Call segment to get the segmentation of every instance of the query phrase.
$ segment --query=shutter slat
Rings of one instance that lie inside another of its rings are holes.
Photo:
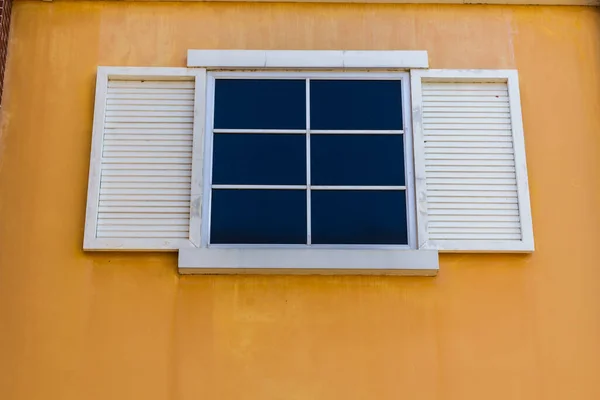
[[[152,134],[154,133],[146,134],[140,133],[138,134],[107,134],[104,136],[105,142],[118,140],[120,143],[127,144],[124,142],[130,140],[138,142],[140,141],[157,142],[161,143],[166,141],[170,142],[174,142],[185,141],[187,146],[192,140],[192,136],[187,134],[169,134],[165,135],[161,134]]]
[[[449,103],[464,102],[468,103],[472,102],[477,103],[488,103],[492,104],[497,103],[508,103],[508,96],[496,96],[490,95],[474,96],[463,96],[452,93],[447,95],[437,96],[429,96],[425,94],[423,96],[423,102],[442,103]]]
[[[488,108],[493,108],[506,107],[507,105],[502,102],[502,99],[496,99],[497,101],[491,101],[479,99],[473,97],[469,99],[463,98],[459,101],[456,100],[456,98],[450,98],[430,97],[424,105],[424,107],[459,107]]]
[[[169,129],[184,129],[191,133],[192,123],[184,121],[180,123],[175,122],[169,123],[140,123],[132,121],[128,123],[126,122],[105,122],[105,128],[109,130],[112,129],[152,129],[156,130]]]
[[[167,91],[164,93],[156,93],[152,94],[144,93],[114,93],[109,89],[107,96],[107,100],[134,100],[138,99],[145,100],[193,100],[194,96],[193,92],[188,94],[189,93],[175,93]]]
[[[183,110],[179,111],[173,110],[123,110],[122,108],[117,110],[107,110],[106,116],[111,118],[120,117],[172,117],[193,117],[193,111],[188,110],[188,111]]]
[[[509,119],[510,115],[509,110],[506,108],[499,109],[498,111],[491,111],[487,109],[485,110],[486,112],[482,109],[476,112],[471,111],[471,112],[462,110],[458,108],[446,109],[438,109],[440,108],[432,110],[428,109],[423,110],[423,115],[427,117],[432,115],[436,118],[453,118],[451,119],[460,118],[480,118],[484,117],[488,115],[494,118],[498,118]]]
[[[476,146],[468,143],[446,143],[440,146],[438,143],[426,143],[427,153],[456,154],[513,154],[513,150],[511,145],[508,146],[495,143],[491,143],[486,146],[485,144],[480,144]]]
[[[457,91],[480,91],[499,90],[503,91],[507,89],[506,83],[487,83],[483,85],[481,83],[459,82],[455,83],[447,82],[428,82],[426,86],[422,87],[424,91],[434,90]]]
[[[105,139],[105,150],[110,149],[116,149],[116,145],[120,148],[125,148],[130,150],[135,149],[141,146],[158,147],[163,147],[167,149],[172,150],[172,146],[181,146],[180,150],[181,149],[189,149],[192,144],[192,140],[150,140],[146,139],[138,140],[109,140]],[[114,148],[110,146],[115,146]],[[130,146],[132,147],[125,147]]]
[[[440,172],[427,172],[428,177],[435,178],[489,178],[516,179],[514,172],[495,172],[497,171],[487,173],[483,172],[465,172],[445,171]]]
[[[492,190],[494,186],[509,185],[516,185],[516,179],[495,179],[487,178],[489,179],[469,178],[428,178],[426,183],[433,185],[440,184],[438,185],[443,185],[447,184],[452,185],[482,185],[485,187],[491,187]]]
[[[190,195],[139,195],[131,194],[127,195],[115,194],[100,194],[100,201],[140,201],[138,200],[148,201],[152,200],[159,201],[187,201],[189,202],[191,198]]]
[[[426,120],[428,124],[471,124],[494,125],[499,124],[510,125],[510,118],[502,117],[488,117],[481,115],[478,117],[468,117],[457,115],[450,117],[441,117],[437,116],[437,113],[426,113]]]
[[[138,205],[134,206],[102,206],[102,204],[99,208],[100,214],[105,213],[116,213],[120,212],[127,213],[153,213],[162,214],[166,215],[171,213],[174,214],[189,213],[189,207],[176,206],[168,207],[167,206],[161,207],[152,206],[142,207]]]
[[[188,207],[190,202],[189,201],[163,200],[162,201],[158,200],[157,201],[147,200],[142,200],[99,200],[99,206],[112,207],[162,207],[166,208],[173,207]]]
[[[149,154],[145,157],[149,157],[148,158],[131,156],[130,158],[125,157],[113,156],[109,158],[105,157],[103,160],[104,163],[118,163],[120,164],[125,163],[129,163],[133,164],[137,163],[142,164],[155,164],[155,168],[159,164],[182,164],[191,165],[191,153],[181,153],[182,156],[179,157],[175,155],[169,158],[149,158],[155,156],[153,154]]]
[[[164,165],[148,164],[140,163],[135,170],[136,165],[130,164],[115,164],[116,168],[114,169],[108,169],[108,167],[102,172],[103,176],[151,176],[160,177],[169,176],[191,177],[191,167],[187,164],[180,164]],[[169,169],[172,166],[178,166],[178,168]],[[157,169],[158,166],[161,169]]]
[[[499,233],[493,234],[489,233],[483,234],[484,233],[478,234],[475,233],[465,234],[433,233],[435,234],[430,234],[430,238],[434,240],[467,240],[471,241],[482,240],[521,240],[521,234],[503,234]]]
[[[429,216],[448,216],[480,216],[484,217],[493,216],[514,216],[518,217],[519,213],[517,209],[473,209],[457,208],[455,209],[434,209],[428,210]]]
[[[517,191],[487,191],[479,190],[469,191],[447,190],[431,190],[431,196],[440,197],[466,197],[470,198],[481,197],[502,197],[507,198],[512,197],[517,198]]]
[[[155,116],[157,115],[149,116],[109,116],[108,114],[105,120],[108,123],[124,123],[128,124],[133,123],[148,123],[146,122],[155,123],[183,123],[181,122],[189,123],[193,123],[193,117],[188,115],[182,116],[170,115],[172,116]]]
[[[149,81],[123,80],[110,80],[108,83],[108,88],[137,88],[141,89],[154,88],[165,88],[173,90],[174,89],[195,89],[194,81],[186,81],[166,80],[162,81],[156,80]]]
[[[170,225],[98,225],[98,232],[112,232],[119,233],[131,231],[140,232],[183,232],[187,234],[188,230],[188,226]]]
[[[159,238],[170,239],[179,238],[183,239],[188,237],[190,235],[186,232],[147,232],[141,231],[135,232],[121,231],[113,232],[97,231],[97,238]]]
[[[426,166],[426,171],[429,172],[515,172],[515,167],[511,166],[479,166],[475,165],[449,166],[437,166]]]
[[[483,185],[471,183],[472,184],[456,184],[444,183],[442,184],[428,184],[427,189],[432,191],[436,190],[457,191],[475,191],[479,192],[496,191],[503,191],[514,192],[516,191],[513,184],[505,185],[493,184]]]
[[[107,109],[104,122],[104,141],[102,151],[97,233],[97,238],[188,238],[189,232],[191,189],[192,135],[194,108],[194,81],[109,81],[107,92]]]
[[[149,88],[147,87],[112,87],[110,91],[111,94],[146,94],[150,96],[147,97],[153,97],[150,95],[156,94],[182,94],[194,96],[194,92],[193,88],[174,88],[166,86],[162,87]]]
[[[114,175],[105,175],[103,181],[103,188],[105,183],[106,185],[129,184],[134,183],[141,185],[162,184],[169,183],[175,185],[186,185],[191,182],[191,176],[142,176],[120,175],[112,176]]]
[[[164,219],[173,220],[179,220],[184,219],[189,222],[189,218],[188,214],[189,210],[186,210],[180,213],[155,213],[145,212],[144,210],[137,212],[109,212],[103,213],[101,218],[98,219],[98,221],[113,219],[129,219],[133,221],[137,221],[141,224],[143,221],[166,220]]]
[[[436,194],[434,192],[433,195],[427,197],[431,204],[446,203],[455,203],[488,204],[517,204],[517,197],[452,197],[448,197],[432,196]]]
[[[426,167],[429,166],[479,166],[483,167],[490,166],[497,166],[514,167],[514,160],[507,159],[509,160],[486,159],[482,160],[450,159],[429,159],[425,161]]]
[[[510,131],[510,123],[476,123],[471,124],[469,123],[462,123],[448,123],[424,122],[424,126],[425,130],[473,130],[496,131]]]
[[[175,188],[165,189],[145,189],[135,188],[131,189],[119,188],[105,188],[102,184],[100,191],[100,195],[107,194],[115,194],[150,195],[183,195],[190,196],[190,191],[188,188],[182,189]]]
[[[172,182],[168,180],[165,182],[114,182],[106,181],[102,183],[102,188],[129,188],[152,189],[171,189],[169,188],[188,189],[190,186],[191,180],[188,180],[184,182]]]
[[[434,161],[437,160],[458,160],[462,162],[470,160],[480,160],[487,161],[502,160],[506,160],[513,164],[514,164],[514,157],[512,153],[508,154],[494,154],[482,152],[478,154],[467,154],[466,150],[462,154],[442,151],[435,149],[438,152],[434,153],[426,152],[425,159]],[[482,165],[486,165],[484,162]]]
[[[424,133],[426,137],[433,136],[433,135],[448,136],[454,137],[455,136],[475,136],[478,138],[493,136],[512,136],[512,132],[510,129],[506,129],[494,130],[493,133],[488,130],[462,129],[447,129],[429,128]]]
[[[479,204],[474,202],[472,203],[438,203],[432,202],[428,204],[429,209],[470,209],[491,210],[498,209],[513,210],[518,210],[518,204],[511,204],[489,203]]]
[[[115,218],[103,218],[98,220],[98,225],[115,226],[135,225],[138,226],[142,225],[163,226],[172,225],[183,226],[187,227],[189,224],[189,220],[184,218],[178,219],[173,218],[165,219],[148,219],[128,218],[130,219],[122,218],[123,219]]]
[[[508,97],[508,91],[506,88],[502,90],[494,90],[489,88],[486,90],[473,90],[463,89],[445,90],[433,89],[428,87],[423,89],[423,97],[429,98],[431,95],[432,97],[439,96],[467,96],[471,97],[474,96],[481,97],[485,96],[502,97]]]
[[[189,111],[189,105],[171,105],[157,104],[153,105],[135,104],[107,104],[106,108],[108,116],[111,113],[123,113],[114,115],[129,115],[124,113],[133,112],[156,112],[160,113],[165,112],[183,112],[188,115]]]
[[[520,235],[520,229],[517,223],[517,227],[501,227],[493,226],[496,224],[490,224],[490,226],[483,228],[474,227],[472,228],[461,227],[441,228],[434,228],[430,227],[430,235],[435,236],[438,234],[473,234],[475,237],[479,235],[486,234],[513,234]]]
[[[513,215],[439,215],[436,217],[436,221],[433,221],[429,224],[433,224],[438,226],[446,226],[444,225],[439,225],[447,222],[454,224],[466,224],[471,222],[485,224],[492,222],[515,223],[519,223],[521,219],[517,216]]]
[[[193,109],[193,99],[168,99],[170,100],[162,99],[146,99],[143,98],[139,99],[107,99],[107,105],[111,106],[122,105],[135,105],[139,106],[143,105],[164,106],[176,106],[176,105],[192,107]]]
[[[191,139],[192,133],[189,128],[179,128],[175,129],[169,128],[143,128],[145,129],[137,128],[113,129],[105,129],[105,136],[114,135],[160,135],[165,137],[169,137],[169,135],[179,136],[183,136],[187,137]]]
[[[519,219],[512,221],[464,221],[458,222],[454,221],[434,222],[430,223],[430,228],[483,228],[481,229],[490,228],[509,228],[513,229],[519,227]]]
[[[476,138],[473,138],[469,141],[455,141],[453,137],[446,137],[445,140],[431,140],[428,135],[425,139],[425,147],[452,147],[463,148],[472,147],[479,148],[477,147],[490,148],[510,148],[512,151],[512,142],[509,140],[503,140],[477,141]]]
[[[423,114],[427,115],[430,113],[438,113],[438,117],[444,117],[458,115],[470,114],[474,116],[479,116],[488,114],[496,116],[501,115],[510,115],[510,109],[506,106],[499,105],[495,107],[467,107],[459,105],[454,105],[448,102],[446,106],[431,106],[423,107]]]
[[[104,149],[104,153],[105,157],[118,157],[122,156],[127,157],[170,157],[177,156],[181,153],[187,154],[191,154],[191,150],[189,146],[151,146],[145,145],[131,146],[115,145],[117,146],[107,145]]]

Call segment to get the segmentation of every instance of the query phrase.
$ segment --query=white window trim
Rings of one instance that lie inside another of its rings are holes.
[[[258,274],[262,273],[275,274],[298,275],[319,274],[368,275],[372,274],[383,275],[436,276],[439,268],[438,261],[438,252],[434,250],[395,250],[353,249],[347,250],[337,249],[242,249],[202,248],[200,249],[182,249],[179,253],[179,272],[183,274]]]
[[[428,56],[427,51],[409,51],[405,50],[387,51],[330,50],[188,50],[188,67],[200,67],[210,69],[270,68],[295,69],[328,69],[332,68],[339,69],[365,68],[374,69],[405,69],[428,68]]]
[[[205,104],[206,70],[198,68],[126,67],[98,67],[96,85],[95,103],[87,202],[84,235],[84,250],[129,250],[176,251],[183,248],[195,248],[200,244],[202,191],[202,158],[204,142],[204,122],[206,109]],[[167,77],[195,78],[195,100],[194,109],[191,201],[190,218],[190,235],[188,239],[176,239],[96,238],[99,197],[102,149],[105,119],[107,85],[110,78],[142,79],[158,79]]]
[[[407,72],[380,73],[374,72],[300,72],[265,71],[251,73],[253,77],[271,77],[302,78],[318,77],[332,79],[349,79],[356,78],[385,79],[401,77],[403,86],[403,105],[405,156],[405,166],[407,173],[407,212],[409,239],[409,246],[371,245],[281,245],[208,245],[208,239],[210,212],[208,205],[210,201],[212,165],[212,121],[214,110],[214,77],[246,78],[251,75],[246,72],[235,71],[231,72],[208,72],[206,96],[206,144],[204,148],[204,200],[201,249],[180,249],[179,260],[179,272],[185,274],[224,274],[253,273],[290,274],[378,274],[435,276],[439,268],[437,250],[415,250],[417,243],[414,192],[412,142],[412,129],[410,107],[410,80]]]
[[[414,164],[412,150],[412,130],[410,106],[410,79],[408,72],[357,72],[351,73],[341,72],[208,72],[206,105],[208,104],[206,116],[206,140],[204,160],[204,195],[202,204],[206,205],[203,210],[201,247],[220,248],[263,248],[267,249],[280,248],[307,248],[306,244],[290,245],[264,245],[254,244],[250,245],[236,244],[209,244],[210,230],[210,210],[212,187],[212,173],[214,94],[215,78],[272,78],[301,79],[320,78],[345,80],[350,79],[370,79],[374,80],[387,79],[401,80],[402,84],[403,122],[404,126],[403,133],[406,183],[405,184],[408,241],[408,245],[309,245],[314,249],[361,249],[406,250],[415,249],[417,245],[417,230],[416,225],[413,168]],[[298,130],[298,133],[305,133],[307,130]]]
[[[437,249],[442,252],[532,252],[534,248],[534,242],[526,160],[518,75],[517,70],[411,70],[413,136],[415,147],[415,173],[417,210],[418,249]],[[427,209],[427,201],[423,139],[423,121],[421,109],[422,101],[422,87],[421,82],[429,80],[439,82],[507,82],[509,95],[509,103],[511,118],[517,186],[519,214],[521,222],[521,241],[511,240],[459,241],[444,240],[444,241],[429,240],[427,229],[428,224]]]

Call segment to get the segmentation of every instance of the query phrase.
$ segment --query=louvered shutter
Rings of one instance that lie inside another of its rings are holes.
[[[533,251],[533,238],[518,82],[516,71],[467,71],[432,70],[412,73],[416,189],[418,209],[417,215],[420,247],[444,251]]]
[[[204,121],[197,121],[198,113],[203,117],[204,82],[195,72],[187,69],[138,68],[110,69],[99,69],[92,151],[84,249],[121,249],[125,250],[146,249],[176,249],[194,246],[194,236],[200,235],[199,226],[200,171],[193,171],[201,167],[197,161],[201,160],[201,127]]]

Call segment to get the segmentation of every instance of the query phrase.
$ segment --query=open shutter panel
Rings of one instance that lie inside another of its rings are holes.
[[[515,71],[437,71],[433,70],[413,74],[413,107],[415,123],[415,149],[419,236],[420,247],[451,251],[533,251],[533,241],[524,146],[517,77]]]
[[[104,103],[103,110],[96,110],[95,134],[102,137],[94,141],[92,155],[92,170],[95,176],[90,175],[90,192],[88,201],[96,204],[88,204],[88,219],[86,229],[86,249],[176,249],[190,246],[190,233],[194,140],[194,124],[196,89],[195,76],[148,76],[108,75],[101,85],[105,85],[104,99],[96,98]]]

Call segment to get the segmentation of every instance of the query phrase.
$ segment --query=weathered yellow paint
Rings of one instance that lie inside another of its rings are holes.
[[[0,143],[0,400],[279,399],[600,400],[600,210],[600,14],[593,8],[473,6],[351,5],[217,3],[16,2],[14,8]],[[189,48],[262,49],[428,49],[432,68],[515,68],[519,69],[537,251],[532,255],[443,255],[438,278],[372,277],[177,276],[175,254],[82,253],[82,245],[96,65],[153,66],[184,66]]]

